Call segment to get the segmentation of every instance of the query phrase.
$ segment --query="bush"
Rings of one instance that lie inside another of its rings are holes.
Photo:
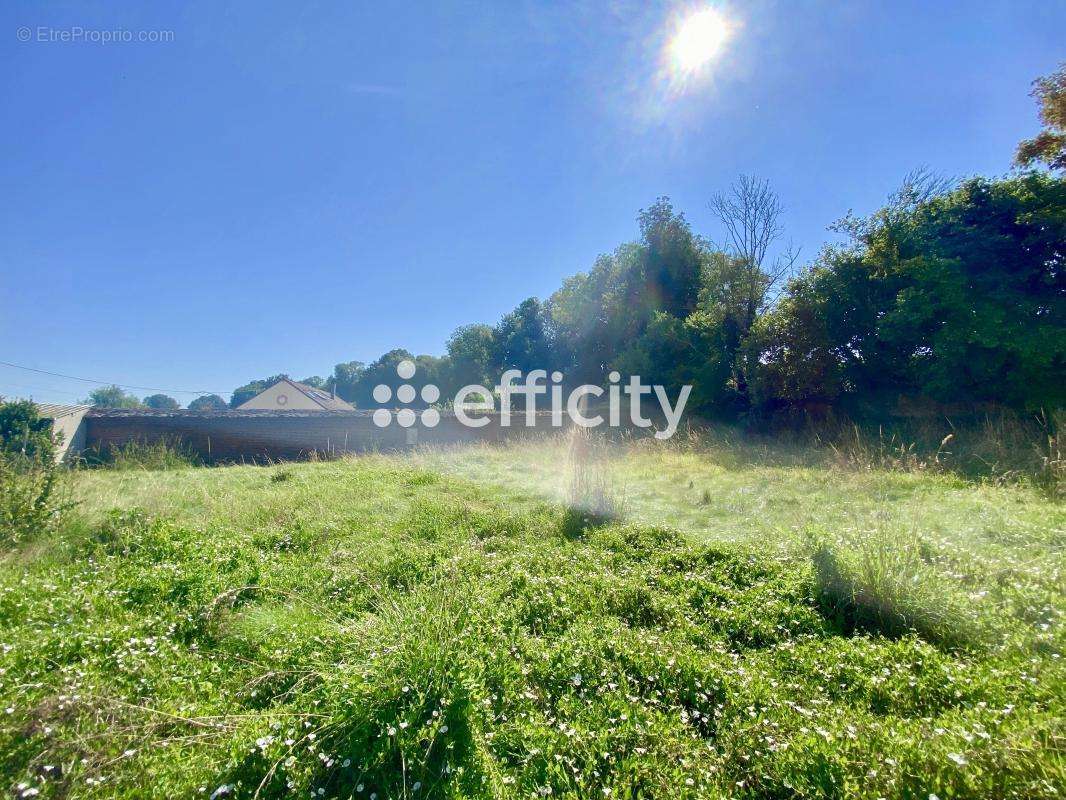
[[[29,401],[0,402],[0,543],[6,544],[26,539],[54,527],[65,505],[58,498],[59,469],[55,456],[56,439],[52,433],[52,420],[41,418],[35,404]]]
[[[54,459],[56,443],[52,433],[52,424],[51,420],[40,417],[36,405],[29,401],[4,402],[0,401],[0,453],[42,460]]]
[[[0,452],[0,544],[8,544],[24,540],[54,528],[66,506],[58,497],[59,468],[51,456],[34,458]]]

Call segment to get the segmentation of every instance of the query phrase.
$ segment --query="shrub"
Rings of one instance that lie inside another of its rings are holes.
[[[0,543],[7,544],[25,539],[54,527],[65,505],[58,497],[59,468],[55,459],[56,440],[52,433],[51,420],[42,418],[34,404],[28,401],[0,402]]]
[[[56,442],[53,436],[51,420],[41,417],[34,403],[28,401],[0,402],[0,451],[7,454],[27,457],[31,459],[54,459]]]
[[[60,500],[58,491],[59,469],[51,455],[33,458],[25,456],[0,452],[0,544],[8,544],[26,539],[54,528],[66,504]]]

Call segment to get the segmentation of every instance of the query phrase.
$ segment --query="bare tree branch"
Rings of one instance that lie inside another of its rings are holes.
[[[710,201],[709,208],[725,228],[728,240],[723,249],[738,262],[737,287],[740,295],[739,306],[735,311],[740,328],[746,334],[776,288],[792,273],[799,258],[799,251],[790,244],[782,254],[767,264],[767,256],[770,248],[784,234],[781,219],[785,209],[778,196],[771,188],[768,181],[761,181],[753,176],[741,176],[730,188],[728,193],[715,194]]]

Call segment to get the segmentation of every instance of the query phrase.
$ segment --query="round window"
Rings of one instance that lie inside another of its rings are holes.
[[[288,400],[287,395],[283,394],[279,394],[276,399],[277,405],[286,405]]]

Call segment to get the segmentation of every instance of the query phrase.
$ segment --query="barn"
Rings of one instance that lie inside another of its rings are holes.
[[[57,460],[64,460],[84,449],[86,445],[86,427],[84,419],[86,414],[92,407],[88,405],[71,405],[36,403],[38,413],[42,419],[51,420],[53,434],[58,434],[57,439],[59,443],[56,450]]]

